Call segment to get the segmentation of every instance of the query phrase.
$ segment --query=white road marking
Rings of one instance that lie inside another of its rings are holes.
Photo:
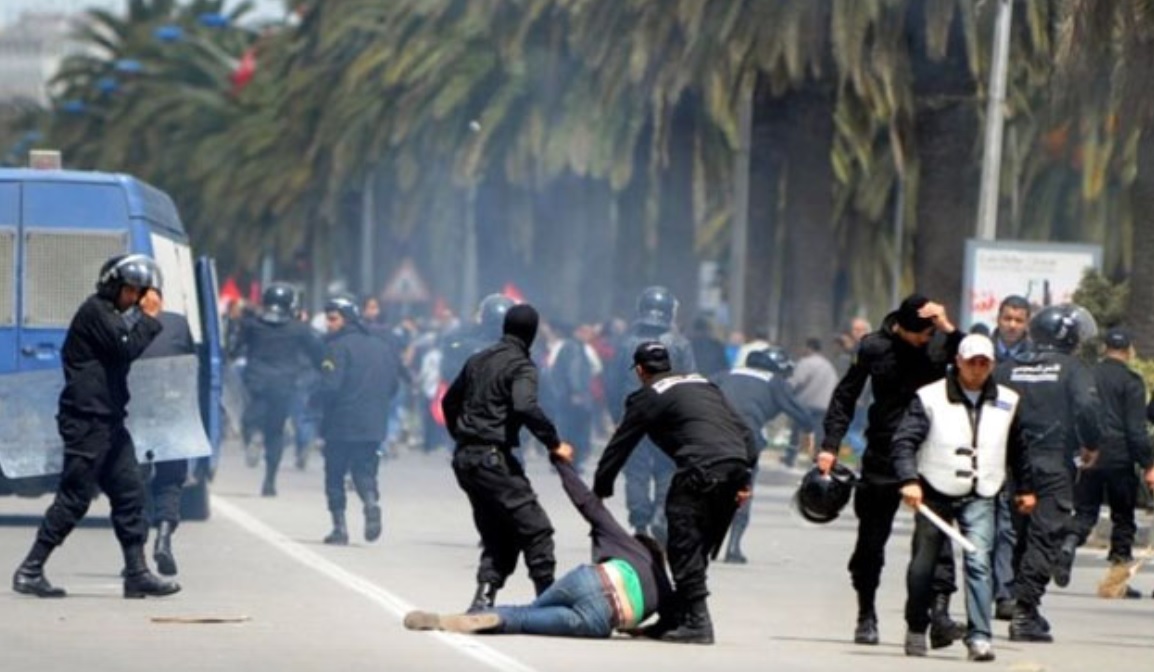
[[[310,549],[284,535],[224,498],[213,495],[212,500],[213,510],[303,565],[331,579],[370,600],[400,621],[414,607],[402,599],[374,583],[345,569]],[[495,670],[514,672],[538,672],[534,669],[481,642],[475,637],[443,632],[423,633],[433,636],[449,646]]]

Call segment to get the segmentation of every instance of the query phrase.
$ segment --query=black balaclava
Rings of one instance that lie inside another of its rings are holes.
[[[510,308],[505,316],[503,326],[503,333],[518,338],[528,347],[532,345],[538,330],[539,317],[537,311],[531,306],[527,304],[519,304]]]

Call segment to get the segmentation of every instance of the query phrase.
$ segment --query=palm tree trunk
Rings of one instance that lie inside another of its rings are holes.
[[[693,195],[693,145],[696,132],[694,112],[701,108],[691,96],[686,96],[677,106],[673,115],[668,167],[661,174],[660,226],[656,260],[657,282],[668,286],[680,302],[679,322],[683,328],[694,318],[698,302],[698,261],[695,250],[696,236]]]
[[[1139,147],[1139,170],[1132,189],[1134,219],[1132,245],[1132,265],[1129,284],[1128,314],[1134,334],[1135,347],[1143,357],[1150,357],[1154,352],[1154,132],[1143,132]]]
[[[779,294],[777,278],[780,268],[781,249],[776,243],[780,226],[781,186],[786,155],[785,144],[789,126],[783,101],[773,97],[765,77],[759,75],[754,93],[749,166],[750,176],[749,183],[748,226],[746,241],[744,320],[745,330],[750,334],[762,331],[769,333]]]

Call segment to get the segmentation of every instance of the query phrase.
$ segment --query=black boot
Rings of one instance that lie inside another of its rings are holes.
[[[676,628],[667,632],[661,637],[662,641],[693,644],[714,644],[714,635],[710,616],[705,598],[699,598],[690,601],[683,612],[680,622]]]
[[[1053,569],[1053,579],[1056,585],[1063,588],[1068,586],[1070,581],[1074,562],[1075,554],[1079,539],[1076,535],[1068,534],[1064,539],[1059,550],[1058,556]]]
[[[145,559],[143,545],[124,548],[125,564],[123,590],[124,597],[136,599],[151,596],[155,597],[171,595],[180,591],[180,586],[176,583],[159,578],[148,569]]]
[[[178,573],[177,566],[171,546],[172,535],[177,527],[177,523],[170,521],[161,521],[158,526],[154,550],[154,560],[161,575],[168,576],[174,576]]]
[[[262,497],[273,497],[277,496],[275,481],[275,476],[267,475],[266,476],[262,484],[261,493],[260,493]]]
[[[858,603],[858,616],[854,634],[854,643],[866,645],[877,645],[879,641],[878,623],[876,615],[874,593],[867,593],[859,591],[857,595]]]
[[[932,649],[940,649],[950,646],[953,642],[964,638],[966,634],[966,627],[962,624],[954,621],[950,618],[949,611],[950,596],[946,594],[940,594],[935,596],[931,612],[930,641]]]
[[[347,545],[349,541],[345,512],[332,511],[331,514],[333,527],[332,531],[323,540],[324,543],[330,545]]]
[[[535,595],[538,597],[544,593],[554,583],[554,579],[551,575],[547,577],[533,578],[535,590]]]
[[[365,518],[364,537],[366,542],[373,542],[379,539],[383,532],[381,508],[376,500],[370,499],[365,502],[364,512]]]
[[[12,582],[13,589],[16,593],[31,595],[42,598],[60,598],[66,596],[66,591],[51,584],[44,575],[43,567],[54,547],[37,540],[26,558],[14,574]]]
[[[487,582],[483,582],[478,584],[473,600],[466,612],[472,614],[494,607],[496,594],[498,589],[494,584]]]
[[[1048,625],[1037,610],[1037,606],[1019,602],[1015,607],[1014,614],[1009,629],[1009,637],[1011,641],[1048,643],[1054,641],[1049,631]]]

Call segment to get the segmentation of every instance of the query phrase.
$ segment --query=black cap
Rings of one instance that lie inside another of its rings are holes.
[[[638,345],[633,354],[633,362],[635,366],[640,366],[650,373],[659,373],[671,370],[671,360],[669,352],[665,345],[658,341],[647,341]]]
[[[1126,330],[1119,328],[1112,328],[1106,334],[1104,341],[1106,348],[1114,350],[1128,350],[1131,346],[1132,340],[1130,335]]]
[[[926,297],[915,294],[903,300],[897,311],[896,318],[898,323],[905,331],[919,333],[924,331],[934,326],[934,322],[929,319],[919,316],[919,312],[929,301]]]

